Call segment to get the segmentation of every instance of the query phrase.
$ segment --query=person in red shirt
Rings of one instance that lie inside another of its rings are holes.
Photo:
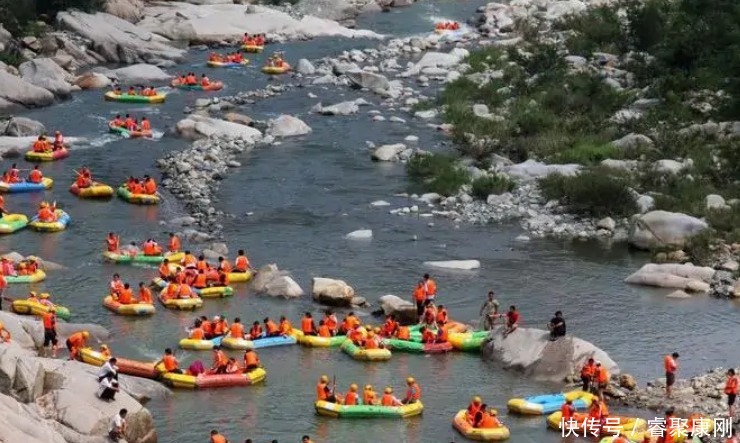
[[[670,355],[666,355],[664,358],[664,364],[666,380],[666,397],[671,399],[672,393],[672,388],[675,383],[676,379],[676,373],[678,368],[677,363],[677,359],[679,358],[679,354],[675,352]]]
[[[515,306],[511,304],[509,311],[505,314],[506,318],[506,322],[504,334],[504,338],[505,338],[517,329],[520,318],[520,315]]]
[[[732,368],[727,371],[727,379],[726,384],[724,389],[724,393],[728,396],[728,408],[729,406],[728,416],[732,418],[735,417],[735,403],[737,398],[738,390],[740,384],[740,380],[736,374],[736,371]]]

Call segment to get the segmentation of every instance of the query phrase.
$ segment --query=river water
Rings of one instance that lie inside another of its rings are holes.
[[[523,314],[523,326],[542,327],[556,309],[564,310],[570,332],[603,348],[627,371],[644,380],[661,374],[661,355],[676,350],[681,353],[683,374],[695,374],[706,368],[735,363],[738,305],[699,296],[688,300],[665,299],[665,292],[627,286],[621,281],[645,262],[646,256],[631,254],[622,246],[552,241],[515,242],[519,226],[454,226],[449,221],[389,215],[387,209],[411,204],[406,198],[392,196],[406,189],[402,165],[371,163],[365,140],[379,144],[397,142],[410,134],[419,135],[421,147],[432,148],[442,142],[441,136],[405,115],[382,108],[384,116],[398,115],[411,121],[407,124],[372,122],[365,106],[356,116],[328,117],[308,114],[318,99],[308,98],[308,91],[317,94],[326,104],[363,96],[345,88],[310,87],[297,89],[240,110],[260,120],[284,113],[297,115],[313,127],[313,134],[268,148],[260,148],[237,159],[245,165],[233,171],[221,185],[219,208],[237,217],[224,221],[224,235],[232,252],[244,247],[256,265],[274,262],[289,270],[306,290],[313,275],[345,279],[372,303],[383,294],[407,296],[424,271],[423,260],[480,259],[482,268],[474,272],[434,272],[440,288],[440,301],[449,307],[453,319],[473,321],[488,289],[496,290],[503,305],[516,304]],[[259,353],[268,373],[267,384],[254,388],[176,393],[169,399],[150,402],[162,443],[204,443],[211,428],[219,428],[235,442],[248,437],[260,441],[298,442],[302,434],[309,434],[318,442],[443,442],[464,440],[450,428],[451,417],[476,393],[504,413],[506,399],[558,389],[526,380],[483,363],[478,356],[455,353],[441,356],[395,355],[390,362],[365,365],[337,351],[297,347],[265,349]],[[53,273],[40,287],[53,291],[56,301],[71,308],[75,321],[101,323],[115,334],[110,343],[118,354],[140,359],[157,359],[165,347],[175,348],[193,314],[170,312],[160,307],[152,319],[133,319],[114,316],[99,305],[111,273],[118,272],[132,284],[151,279],[153,270],[104,264],[99,257],[107,231],[119,232],[124,240],[155,237],[164,242],[167,228],[160,222],[182,214],[181,205],[167,193],[159,207],[137,207],[115,199],[109,202],[79,201],[65,190],[74,178],[73,170],[86,163],[100,180],[114,185],[130,175],[159,174],[153,163],[170,150],[183,149],[188,142],[168,135],[158,140],[120,140],[105,134],[107,120],[117,113],[145,113],[157,129],[171,128],[201,93],[172,92],[166,104],[152,107],[104,103],[99,91],[77,93],[71,101],[26,114],[52,129],[62,128],[66,134],[88,137],[91,145],[76,147],[70,159],[42,166],[45,174],[57,179],[53,193],[9,196],[5,203],[11,211],[30,213],[41,199],[56,200],[72,214],[73,224],[64,233],[41,235],[28,231],[0,238],[0,248],[36,254],[67,266],[66,271]],[[313,410],[314,384],[320,374],[335,375],[342,391],[352,382],[373,384],[377,390],[391,383],[402,396],[405,376],[414,374],[424,388],[425,416],[405,421],[340,421],[315,417]],[[456,2],[439,0],[359,19],[358,26],[384,33],[404,36],[428,32],[436,19],[466,19],[481,2]],[[246,322],[287,315],[296,322],[303,311],[321,312],[308,296],[294,302],[255,295],[237,285],[234,298],[207,302],[199,314],[239,316]],[[322,39],[281,45],[289,61],[335,55],[346,49],[368,47],[377,43],[357,40]],[[559,434],[546,431],[543,419],[524,419],[503,415],[515,442],[559,442]],[[250,69],[213,71],[209,76],[226,81],[225,95],[266,86],[267,78],[258,73],[259,59]],[[360,228],[374,229],[372,242],[350,243],[341,237]],[[186,63],[170,72],[199,70],[206,54],[194,51]],[[179,351],[181,362],[199,358],[210,361],[210,355]],[[393,203],[390,208],[373,208],[369,203],[380,198]],[[20,296],[25,288],[13,287],[11,293]],[[378,97],[364,96],[376,105]]]

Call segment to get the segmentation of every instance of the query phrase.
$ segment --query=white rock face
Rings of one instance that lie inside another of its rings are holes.
[[[305,75],[311,75],[315,74],[316,69],[310,61],[306,59],[300,59],[297,64],[295,70],[299,73]]]
[[[106,74],[109,78],[116,79],[123,84],[139,84],[152,85],[159,84],[163,82],[169,82],[172,77],[157,66],[142,63],[109,71]]]
[[[27,118],[18,116],[11,118],[5,130],[5,135],[16,137],[22,137],[37,136],[47,131],[46,128],[41,122]]]
[[[525,182],[531,181],[548,176],[548,175],[557,173],[566,176],[572,176],[577,175],[581,168],[581,165],[574,164],[556,165],[549,165],[533,160],[528,160],[522,163],[504,167],[503,172],[513,178]]]
[[[106,75],[99,73],[94,72],[90,72],[85,74],[81,75],[74,80],[73,84],[80,87],[82,89],[99,89],[107,87],[111,84],[110,80]]]
[[[41,107],[51,105],[54,101],[54,95],[46,89],[36,86],[6,72],[0,69],[0,112],[12,112],[22,110],[26,108]]]
[[[314,300],[325,305],[336,306],[351,306],[352,299],[355,295],[355,290],[344,281],[335,279],[316,277],[312,279],[312,293]]]
[[[345,235],[344,239],[353,240],[368,240],[372,239],[373,235],[373,231],[369,229],[365,229],[361,230],[357,230]]]
[[[406,149],[406,145],[400,143],[395,144],[383,145],[375,149],[371,156],[372,159],[376,161],[393,161],[397,159],[398,155]]]
[[[724,198],[722,196],[715,194],[710,194],[705,197],[705,204],[707,209],[714,210],[720,210],[729,209],[729,207],[726,203]]]
[[[284,114],[270,121],[267,131],[267,134],[276,137],[289,137],[306,135],[312,132],[311,127],[301,120],[299,118]]]
[[[463,59],[469,55],[468,51],[462,48],[455,48],[448,53],[434,52],[429,52],[425,53],[421,60],[400,76],[406,77],[420,74],[424,68],[450,68],[459,64]]]
[[[373,73],[358,69],[351,69],[344,73],[351,82],[354,85],[360,88],[365,88],[374,91],[384,91],[390,88],[390,84],[385,76],[379,74]]]
[[[142,0],[107,0],[104,9],[106,13],[110,14],[132,23],[138,22],[143,16],[143,11],[144,5]]]
[[[92,41],[94,51],[102,56],[109,62],[131,64],[143,62],[155,64],[165,60],[180,61],[184,60],[185,50],[177,49],[168,44],[168,40],[112,15],[104,13],[89,14],[77,11],[68,11],[57,14],[57,21],[62,28],[68,29]]]
[[[662,211],[652,211],[633,219],[628,240],[630,244],[640,249],[672,247],[682,248],[690,238],[706,230],[708,226],[704,221],[685,214]]]
[[[410,300],[405,300],[395,295],[384,295],[379,298],[379,302],[383,311],[384,315],[394,315],[397,321],[401,322],[403,324],[410,324],[418,322],[416,307]]]
[[[491,338],[483,344],[482,353],[484,359],[495,362],[507,370],[513,370],[525,376],[536,379],[560,382],[576,368],[580,368],[589,357],[601,362],[611,374],[619,374],[619,369],[616,363],[602,350],[593,344],[569,335],[553,342],[549,340],[549,331],[520,327],[504,339],[503,334],[503,328],[498,326],[491,333]]]
[[[480,262],[477,260],[451,260],[449,261],[427,261],[423,263],[426,266],[438,268],[442,269],[459,270],[472,270],[480,268]]]
[[[346,101],[325,107],[318,105],[316,109],[317,112],[323,115],[348,115],[355,114],[359,112],[359,108],[358,104],[354,101]]]
[[[597,222],[597,228],[604,229],[611,231],[613,231],[616,227],[616,223],[611,217],[607,217],[602,219]]]
[[[640,195],[636,200],[636,204],[638,208],[640,213],[643,214],[655,208],[655,200],[652,196],[648,195]]]
[[[292,279],[287,271],[280,271],[276,264],[270,264],[262,267],[256,275],[250,282],[250,288],[256,292],[262,294],[279,297],[295,298],[303,296],[304,292],[298,284]]]
[[[655,172],[668,175],[674,175],[691,166],[693,164],[690,162],[679,162],[675,160],[669,159],[663,159],[655,162],[652,167]]]
[[[50,58],[39,58],[22,63],[19,67],[19,71],[24,81],[45,89],[49,91],[56,96],[61,97],[67,97],[71,94],[72,88],[70,83],[72,79],[69,73],[62,68]]]
[[[138,26],[149,31],[163,36],[171,40],[180,40],[203,43],[217,43],[224,40],[238,40],[246,31],[251,34],[260,33],[276,35],[288,39],[301,39],[328,36],[354,38],[380,38],[380,35],[370,31],[349,29],[340,25],[335,21],[314,17],[309,15],[297,20],[288,14],[272,9],[255,5],[221,4],[197,6],[179,2],[160,3],[145,9],[145,18]]]
[[[191,114],[187,118],[182,120],[177,123],[176,128],[177,132],[182,136],[189,139],[194,139],[205,138],[215,136],[224,136],[236,139],[241,139],[252,142],[258,141],[262,136],[260,131],[251,127],[214,118]]]

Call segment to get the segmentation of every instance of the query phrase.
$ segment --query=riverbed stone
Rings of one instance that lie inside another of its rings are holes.
[[[355,114],[359,112],[359,108],[358,104],[354,101],[347,101],[324,107],[318,104],[315,111],[323,115],[348,115]]]
[[[342,280],[328,278],[314,277],[312,280],[312,295],[315,301],[330,306],[349,307],[355,294],[354,289]]]
[[[412,302],[403,299],[395,295],[384,295],[379,298],[379,302],[384,315],[394,315],[397,321],[404,325],[415,324],[418,320],[416,307]]]
[[[298,61],[295,70],[302,75],[311,75],[315,74],[316,70],[309,60],[303,58]]]
[[[706,209],[711,210],[725,210],[731,208],[726,203],[724,198],[720,195],[714,194],[710,194],[705,197],[705,203]]]
[[[267,130],[267,134],[276,137],[289,137],[306,135],[312,132],[312,128],[300,119],[296,117],[284,114],[270,121]]]
[[[373,231],[369,229],[363,229],[361,230],[357,230],[349,233],[344,236],[345,239],[352,240],[368,240],[372,239],[373,235]]]
[[[575,176],[583,167],[577,164],[550,165],[530,159],[522,163],[503,167],[503,172],[510,176],[523,182],[533,181],[553,174],[558,174],[566,176]]]
[[[45,89],[34,85],[16,76],[12,75],[5,71],[0,70],[0,112],[11,112],[25,109],[26,108],[41,107],[51,105],[54,101],[54,95],[49,91]]]
[[[384,91],[389,89],[390,85],[387,78],[381,74],[377,74],[358,69],[352,69],[345,72],[344,75],[350,80],[352,84],[359,88],[364,88],[373,91]]]
[[[9,121],[4,135],[15,137],[37,136],[46,133],[46,127],[40,122],[24,117],[12,117]]]
[[[693,237],[705,231],[708,227],[707,223],[699,219],[685,214],[658,210],[649,212],[634,218],[631,225],[628,242],[633,246],[639,249],[649,249],[673,247],[682,248]]]
[[[225,136],[234,139],[240,139],[249,142],[255,142],[260,139],[262,135],[260,131],[251,127],[214,118],[192,114],[180,121],[176,125],[176,130],[182,136],[189,139],[194,139],[212,137],[221,137]]]
[[[173,77],[155,65],[141,63],[109,71],[105,74],[113,79],[117,79],[121,84],[130,85],[154,85],[168,82]]]
[[[99,89],[103,88],[108,87],[111,83],[110,79],[105,75],[101,73],[93,72],[88,72],[77,77],[72,83],[82,89]]]
[[[478,260],[450,260],[446,261],[428,261],[424,262],[424,266],[443,269],[452,270],[472,270],[479,269],[481,265]]]
[[[389,161],[399,161],[398,155],[406,149],[406,145],[401,143],[397,143],[395,144],[383,145],[376,148],[373,152],[371,156],[372,160],[388,162]]]

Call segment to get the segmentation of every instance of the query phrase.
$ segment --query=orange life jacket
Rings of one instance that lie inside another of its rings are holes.
[[[244,272],[248,269],[249,265],[249,262],[246,256],[238,256],[235,261],[235,269],[239,271]]]
[[[242,339],[244,336],[244,328],[242,324],[240,323],[233,323],[230,328],[230,336],[234,338],[237,338]]]
[[[178,369],[178,364],[176,358],[172,355],[164,355],[162,359],[165,369],[170,372]]]
[[[262,336],[263,332],[262,327],[259,325],[255,325],[250,328],[250,335],[253,339]]]
[[[196,340],[203,340],[205,336],[203,329],[199,327],[200,328],[195,328],[191,330],[190,337],[191,339]]]
[[[401,326],[398,328],[397,335],[397,339],[402,340],[409,340],[410,338],[410,331],[409,327],[405,326]]]
[[[482,418],[479,425],[480,428],[496,428],[500,426],[500,423],[496,417],[487,412],[482,413]]]
[[[319,400],[327,400],[328,396],[327,389],[327,384],[322,382],[319,382],[316,387],[316,392],[318,401]]]
[[[169,241],[168,248],[170,252],[177,252],[179,251],[181,246],[179,238],[176,236],[172,236]]]
[[[323,337],[331,337],[331,333],[329,328],[325,325],[320,325],[318,328],[318,336]]]
[[[664,358],[664,367],[666,372],[669,373],[674,373],[677,369],[677,365],[674,358],[670,355],[666,355]]]
[[[47,312],[43,314],[43,325],[44,329],[50,330],[55,328],[56,321],[55,314],[50,312]]]
[[[257,355],[253,350],[250,350],[245,353],[244,358],[245,367],[248,367],[255,366],[259,365],[259,359]]]
[[[424,288],[423,285],[418,285],[414,290],[413,294],[414,300],[418,302],[422,302],[424,301],[426,297],[426,293]]]
[[[85,339],[82,332],[78,332],[73,334],[68,338],[68,340],[72,346],[73,347],[78,348],[82,348],[85,344]]]
[[[195,288],[202,289],[207,287],[207,277],[205,273],[200,273],[196,275],[193,285]]]
[[[309,318],[304,316],[301,321],[301,330],[305,333],[313,333],[314,331],[313,322],[312,318]]]
[[[29,176],[29,181],[33,183],[41,183],[43,178],[43,175],[40,170],[36,169],[34,169],[30,171]]]
[[[292,326],[290,322],[286,319],[286,320],[280,322],[279,327],[280,332],[283,334],[289,334],[292,330]]]
[[[124,288],[120,293],[118,297],[118,302],[122,304],[131,304],[133,301],[133,295],[131,289],[126,289]]]
[[[345,396],[344,404],[347,405],[357,405],[358,397],[357,393],[352,391],[348,391]]]
[[[738,389],[739,381],[737,376],[731,376],[727,378],[726,384],[724,390],[725,394],[732,395],[732,394],[737,395],[738,393]]]
[[[151,195],[157,194],[156,193],[157,189],[157,185],[153,179],[149,179],[144,182],[144,193]]]
[[[336,331],[338,326],[337,317],[333,314],[330,315],[325,317],[324,320],[325,324],[331,332],[332,331]]]
[[[392,394],[383,394],[381,398],[381,405],[384,406],[395,406],[394,398]]]
[[[269,320],[268,321],[265,325],[267,334],[274,334],[280,331],[278,327],[273,321]]]

